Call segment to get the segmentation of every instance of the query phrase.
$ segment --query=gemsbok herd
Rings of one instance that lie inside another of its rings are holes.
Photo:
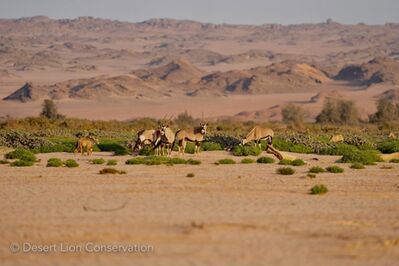
[[[132,153],[141,151],[145,145],[149,145],[154,149],[155,155],[162,156],[166,155],[171,156],[173,149],[177,143],[178,149],[178,155],[184,155],[185,149],[188,141],[195,144],[194,154],[199,154],[201,145],[205,140],[208,124],[201,122],[199,126],[187,129],[181,129],[174,133],[172,129],[167,125],[162,124],[156,129],[150,129],[142,130],[137,133],[137,139],[134,146],[132,142],[128,142],[127,146],[132,149]],[[272,143],[274,135],[273,129],[255,126],[241,141],[240,145],[245,145],[252,142],[261,148],[261,141],[266,141],[266,151],[276,156],[280,160],[284,158],[282,156],[277,150],[272,147]],[[80,138],[76,145],[75,153],[79,152],[83,154],[85,148],[87,152],[87,155],[91,155],[94,145],[99,143],[97,138],[90,134],[89,136]]]

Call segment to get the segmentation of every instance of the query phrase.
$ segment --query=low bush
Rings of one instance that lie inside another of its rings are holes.
[[[301,166],[305,165],[305,162],[301,159],[296,159],[292,161],[291,164],[293,166]]]
[[[229,158],[225,158],[227,159],[221,159],[216,162],[219,164],[235,164],[237,163],[233,160]]]
[[[292,164],[292,160],[287,159],[283,159],[279,161],[279,165],[291,165]]]
[[[260,155],[262,152],[262,151],[259,147],[255,146],[246,146],[238,145],[234,147],[233,151],[233,155],[236,156],[250,156],[248,155],[256,156]]]
[[[32,161],[27,161],[18,159],[18,160],[15,161],[10,164],[10,166],[17,167],[26,167],[33,166],[34,162]]]
[[[318,185],[316,185],[311,188],[310,193],[311,194],[313,195],[324,194],[328,192],[328,190],[326,186],[322,184]]]
[[[50,158],[49,160],[48,158],[47,165],[45,166],[50,167],[62,167],[63,165],[63,163],[61,159],[57,158]]]
[[[388,165],[384,165],[379,168],[381,169],[393,169],[393,166]]]
[[[7,160],[0,160],[0,164],[8,164],[11,163]]]
[[[365,166],[361,163],[355,163],[351,165],[350,168],[355,169],[365,169]]]
[[[168,158],[167,163],[168,164],[173,164],[171,165],[178,164],[187,164],[187,160],[181,158],[177,158],[177,157],[175,158]]]
[[[309,170],[309,173],[323,173],[327,171],[323,168],[318,166],[313,166],[315,167],[311,167]]]
[[[126,161],[126,164],[131,165],[159,165],[163,164],[167,165],[184,164],[197,165],[201,164],[201,161],[191,159],[187,160],[180,158],[172,158],[156,156],[149,156],[145,157],[137,157],[130,159]]]
[[[262,157],[261,157],[257,159],[257,163],[268,164],[274,163],[275,161],[274,159],[269,157],[264,156]]]
[[[152,156],[156,153],[155,152],[152,146],[150,145],[146,145],[139,151],[139,155],[144,156]]]
[[[340,162],[345,163],[361,163],[365,165],[368,165],[373,164],[376,162],[381,162],[382,160],[378,151],[372,150],[354,150],[354,151],[344,154],[340,161]]]
[[[214,151],[223,150],[223,146],[222,148],[221,144],[213,142],[203,142],[201,145],[201,150],[206,151]]]
[[[91,160],[92,164],[95,164],[100,165],[105,163],[105,160],[102,158],[96,158]]]
[[[295,171],[293,168],[287,167],[281,167],[283,168],[279,168],[275,171],[279,174],[282,175],[292,175],[296,172]]]
[[[69,168],[74,168],[79,167],[79,164],[73,159],[69,159],[65,161],[64,165]]]
[[[331,173],[343,173],[344,171],[344,169],[338,166],[334,165],[332,166],[330,166],[326,168],[327,171]]]
[[[249,158],[245,158],[241,160],[241,163],[244,164],[248,164],[255,163],[255,160]]]
[[[392,153],[399,152],[399,140],[387,140],[382,142],[381,142],[377,144],[377,148],[380,152],[385,153]]]
[[[193,173],[189,173],[185,176],[189,178],[195,177],[195,174]]]
[[[125,147],[118,143],[110,142],[106,142],[102,141],[101,144],[99,144],[97,145],[100,151],[113,151],[115,156],[126,155],[129,153],[127,149]]]
[[[331,144],[327,147],[322,148],[319,153],[319,154],[326,155],[341,155],[350,154],[359,150],[356,146],[351,145],[343,143],[339,143],[337,144]]]
[[[18,148],[16,149],[6,154],[5,153],[5,158],[8,159],[19,159],[23,161],[28,161],[35,162],[37,159],[35,155],[30,151],[22,148]]]
[[[145,161],[143,157],[135,157],[137,158],[133,158],[126,161],[126,164],[131,165],[145,164]]]
[[[108,160],[107,163],[108,166],[113,166],[117,165],[118,161],[117,163],[117,160]]]
[[[399,163],[399,159],[397,158],[393,159],[391,159],[390,162],[393,163]]]
[[[101,170],[100,169],[99,174],[126,174],[126,171],[122,170],[118,170],[114,168],[105,168]]]
[[[285,151],[299,153],[303,153],[307,154],[315,152],[314,151],[314,150],[311,146],[307,146],[303,144],[299,143],[296,143],[290,140],[291,137],[287,137],[286,139],[278,138],[274,138],[273,145],[273,147],[281,151]]]
[[[201,163],[201,161],[192,159],[188,159],[187,162],[187,164],[194,165],[200,165]]]

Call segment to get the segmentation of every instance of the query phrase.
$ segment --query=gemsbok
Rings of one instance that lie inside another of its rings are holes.
[[[153,129],[148,129],[150,130],[142,130],[137,133],[137,139],[135,144],[132,150],[132,152],[135,152],[136,150],[140,151],[143,147],[145,145],[150,145],[154,144],[155,141],[157,136],[157,130]]]
[[[156,152],[156,155],[160,155],[163,156],[164,154],[164,147],[166,150],[166,155],[170,156],[172,151],[172,146],[175,140],[175,134],[170,128],[168,125],[161,125],[157,135],[157,137],[154,143],[154,148]]]
[[[88,136],[79,138],[74,151],[75,154],[79,152],[83,155],[84,155],[84,149],[86,149],[87,156],[89,156],[92,154],[94,145],[99,144],[99,140],[95,136],[91,135]]]
[[[185,150],[187,142],[194,142],[195,144],[194,154],[199,154],[200,146],[203,141],[205,141],[205,135],[207,134],[207,130],[208,124],[206,123],[201,123],[200,126],[189,129],[184,129],[177,131],[175,135],[175,139],[172,145],[172,150],[176,142],[178,145],[178,152],[179,156],[180,154],[184,155]]]
[[[261,143],[262,139],[267,141],[266,152],[272,153],[274,155],[280,160],[282,160],[283,156],[276,150],[272,147],[273,138],[274,136],[274,132],[272,129],[268,128],[264,128],[259,126],[255,126],[241,141],[241,145],[244,145],[253,141],[261,150]]]

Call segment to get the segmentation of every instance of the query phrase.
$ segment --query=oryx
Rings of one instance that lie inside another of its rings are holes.
[[[163,155],[164,149],[165,147],[166,149],[166,153],[169,157],[170,156],[173,148],[172,146],[175,140],[175,133],[170,129],[169,125],[161,125],[157,135],[157,137],[154,143],[154,148],[158,154],[156,155]]]
[[[264,128],[259,126],[255,126],[241,141],[241,145],[244,145],[252,141],[254,141],[257,146],[261,149],[261,141],[266,139],[267,143],[266,152],[272,153],[274,155],[280,160],[282,160],[283,156],[275,149],[272,146],[273,139],[274,135],[274,131],[272,129],[268,128]]]
[[[201,141],[202,143],[205,139],[205,135],[207,134],[207,130],[208,124],[206,123],[200,123],[200,126],[188,129],[184,129],[177,131],[175,135],[175,139],[172,145],[172,150],[176,142],[178,145],[178,154],[184,154],[185,149],[187,142],[193,142],[195,143],[195,147],[194,154],[198,154],[200,149]]]

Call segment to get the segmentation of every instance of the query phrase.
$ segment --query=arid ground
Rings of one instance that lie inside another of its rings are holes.
[[[296,173],[290,177],[276,174],[277,164],[256,164],[215,165],[214,161],[229,157],[239,162],[239,157],[233,157],[226,152],[214,152],[203,152],[197,159],[203,161],[201,165],[150,166],[128,165],[123,164],[129,156],[116,157],[108,153],[95,153],[91,158],[118,159],[118,169],[126,170],[126,175],[101,175],[97,173],[105,166],[90,164],[89,158],[66,153],[38,154],[41,162],[33,167],[15,168],[0,164],[0,179],[2,190],[0,201],[0,260],[2,265],[72,265],[76,264],[97,265],[108,265],[118,263],[128,265],[332,265],[395,265],[399,259],[399,185],[398,164],[379,163],[362,170],[351,170],[348,164],[340,164],[346,171],[341,174],[323,173],[312,179],[305,176],[312,165],[326,167],[333,164],[340,157],[312,155],[290,154],[306,161],[306,166],[295,167]],[[146,244],[155,247],[152,253],[72,253],[50,252],[46,254],[13,253],[8,249],[12,243],[21,244],[25,242],[38,245],[64,244],[79,245],[89,242],[104,244]],[[45,167],[48,157],[76,158],[81,166],[74,169]],[[323,195],[309,195],[309,189],[316,184],[325,184],[330,192]],[[195,178],[186,177],[187,173],[195,173]],[[385,165],[391,165],[393,169],[381,169]]]

